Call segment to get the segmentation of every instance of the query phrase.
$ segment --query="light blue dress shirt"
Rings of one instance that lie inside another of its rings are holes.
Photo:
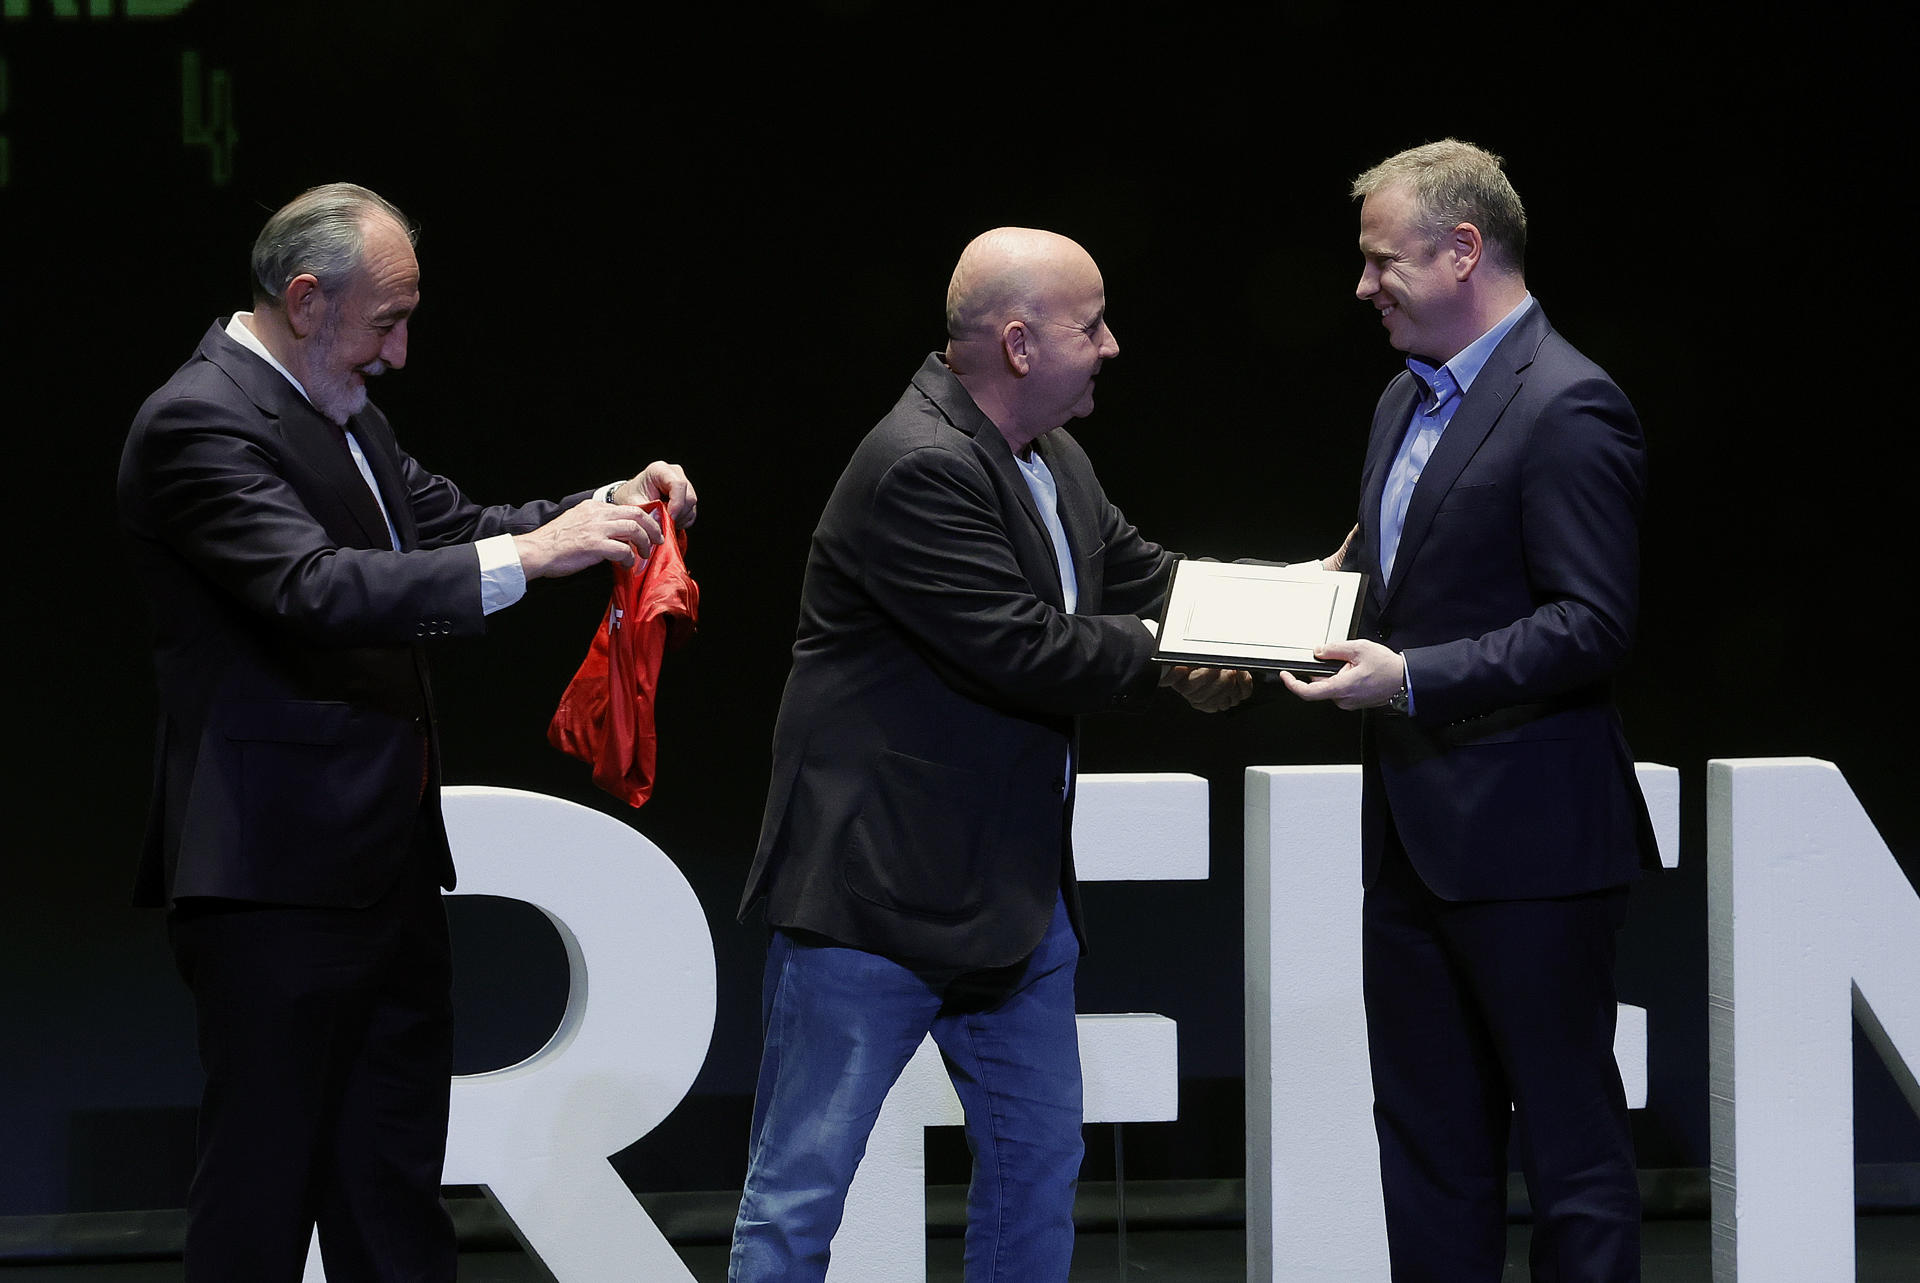
[[[1059,566],[1065,613],[1074,613],[1077,605],[1077,578],[1063,526],[1057,511],[1057,484],[1037,449],[1030,451],[1029,458],[1014,457],[1050,536]],[[1067,778],[1071,779],[1073,772],[1072,749],[1069,745],[1066,764]]]
[[[1398,547],[1412,493],[1437,444],[1466,393],[1497,346],[1534,304],[1530,292],[1498,323],[1438,368],[1417,357],[1408,357],[1407,364],[1424,391],[1383,486],[1380,516],[1380,564],[1383,577],[1390,583]],[[1406,675],[1409,710],[1412,706],[1413,680],[1410,668]]]
[[[1051,538],[1060,570],[1065,613],[1074,613],[1077,603],[1077,580],[1064,530],[1057,511],[1057,485],[1038,451],[1033,450],[1028,458],[1014,457]]]

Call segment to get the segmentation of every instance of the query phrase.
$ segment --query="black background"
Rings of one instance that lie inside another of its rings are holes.
[[[1912,488],[1912,204],[1891,197],[1912,155],[1887,33],[1747,7],[1736,22],[1609,7],[1578,19],[1324,4],[1191,8],[1144,3],[941,11],[882,4],[705,5],[665,20],[575,4],[196,1],[175,17],[71,16],[10,0],[0,30],[7,186],[0,188],[0,405],[10,476],[8,871],[0,908],[0,1215],[181,1205],[197,1084],[189,1009],[152,915],[125,906],[149,772],[152,706],[142,609],[120,569],[111,486],[125,424],[216,319],[247,305],[246,248],[268,212],[308,185],[347,177],[385,193],[422,225],[423,298],[407,366],[374,388],[411,452],[488,503],[571,492],[668,456],[689,468],[703,499],[689,559],[704,592],[699,642],[667,662],[657,796],[630,813],[544,742],[545,723],[605,604],[604,575],[539,586],[476,641],[435,657],[450,781],[531,788],[622,815],[674,857],[707,907],[719,966],[719,1012],[708,1064],[681,1110],[618,1161],[637,1189],[737,1185],[756,1050],[760,931],[731,917],[754,837],[808,533],[849,449],[941,339],[940,302],[954,256],[975,232],[1009,222],[1066,231],[1100,260],[1122,356],[1102,374],[1098,413],[1077,427],[1111,494],[1148,536],[1192,554],[1300,558],[1329,550],[1350,525],[1367,418],[1397,359],[1359,303],[1351,175],[1399,148],[1452,134],[1502,153],[1531,214],[1528,282],[1558,328],[1614,375],[1641,412],[1652,453],[1640,645],[1618,694],[1637,757],[1682,770],[1683,866],[1644,883],[1622,945],[1621,997],[1650,1009],[1651,1102],[1635,1119],[1644,1167],[1701,1167],[1708,1161],[1703,780],[1708,758],[1806,754],[1836,762],[1910,876],[1915,868],[1908,551],[1894,536]],[[1205,883],[1088,888],[1095,951],[1082,968],[1081,1010],[1159,1010],[1181,1023],[1182,1121],[1128,1129],[1129,1176],[1230,1177],[1241,1174],[1241,777],[1247,765],[1357,761],[1355,721],[1293,702],[1213,720],[1175,705],[1087,725],[1085,770],[1193,770],[1213,785],[1213,877]],[[559,1011],[555,937],[525,911],[457,900],[464,1068],[505,1064],[537,1046]],[[1871,1055],[1858,1068],[1860,1161],[1920,1160],[1920,1129]],[[220,185],[212,152],[181,142],[183,54],[229,80],[235,138]],[[955,1148],[936,1136],[934,1179],[958,1179]]]

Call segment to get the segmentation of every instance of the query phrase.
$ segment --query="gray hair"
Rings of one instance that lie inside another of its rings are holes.
[[[332,290],[345,282],[360,267],[364,241],[364,221],[371,216],[389,217],[415,243],[418,230],[395,205],[368,189],[351,183],[335,183],[311,188],[277,211],[267,222],[252,247],[251,258],[255,303],[282,305],[287,285],[303,273],[315,276],[323,290]]]
[[[1503,159],[1472,144],[1449,138],[1403,151],[1370,168],[1353,181],[1350,195],[1358,200],[1389,187],[1405,185],[1412,191],[1418,211],[1417,220],[1431,250],[1461,222],[1471,222],[1480,232],[1492,264],[1515,274],[1523,272],[1527,221],[1522,203],[1503,171]]]

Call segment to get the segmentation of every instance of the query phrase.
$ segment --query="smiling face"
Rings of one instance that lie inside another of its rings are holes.
[[[1091,255],[1071,238],[1041,229],[1003,226],[981,234],[968,244],[956,265],[947,296],[948,345],[942,359],[1017,455],[1025,457],[1033,441],[1067,422],[1093,412],[1095,379],[1105,361],[1117,356],[1120,348],[1107,320],[1103,279]]]
[[[367,216],[360,267],[345,283],[323,293],[318,327],[308,341],[311,346],[301,380],[317,410],[342,426],[367,402],[367,379],[406,364],[409,321],[419,302],[419,267],[410,242],[403,230],[382,215]]]
[[[1103,362],[1118,355],[1118,343],[1106,321],[1103,281],[1092,259],[1083,253],[1067,257],[1053,269],[1039,298],[1039,314],[1029,323],[1029,369],[1020,387],[1030,422],[1047,430],[1091,413],[1094,405],[1094,381]]]
[[[1443,363],[1456,354],[1477,335],[1461,332],[1472,329],[1471,310],[1463,291],[1464,281],[1452,236],[1430,245],[1426,231],[1419,226],[1417,201],[1409,187],[1395,184],[1368,195],[1362,203],[1359,245],[1365,263],[1355,296],[1376,308],[1394,349]]]

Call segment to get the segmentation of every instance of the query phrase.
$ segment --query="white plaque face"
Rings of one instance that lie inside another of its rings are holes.
[[[1324,571],[1316,561],[1289,566],[1194,561],[1177,562],[1154,658],[1161,662],[1322,673],[1336,671],[1342,665],[1314,659],[1314,649],[1329,642],[1350,638],[1357,618],[1366,579],[1360,573]]]

